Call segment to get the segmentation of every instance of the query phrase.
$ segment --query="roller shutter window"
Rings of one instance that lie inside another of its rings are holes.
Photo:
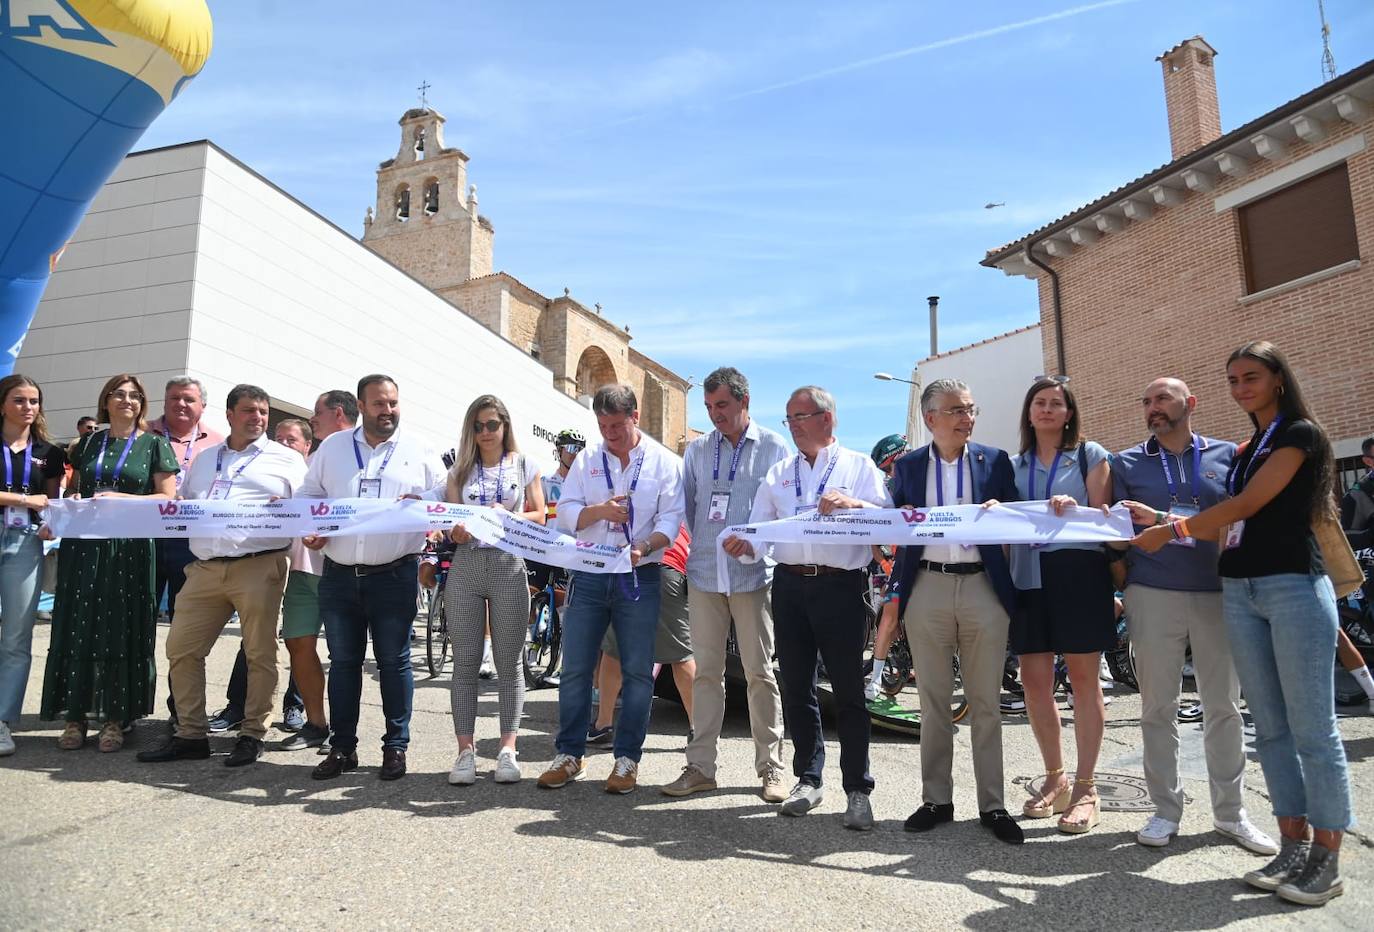
[[[1242,244],[1248,294],[1252,294],[1360,257],[1346,163],[1337,166],[1239,208]]]

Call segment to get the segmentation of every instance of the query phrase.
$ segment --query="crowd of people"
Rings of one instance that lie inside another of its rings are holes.
[[[38,384],[19,374],[0,380],[6,474],[0,565],[0,753],[10,753],[28,679],[48,501],[62,495],[267,501],[282,498],[424,498],[502,509],[585,541],[628,548],[629,573],[572,572],[566,588],[555,756],[536,781],[550,791],[586,777],[588,743],[612,744],[607,793],[636,790],[658,663],[673,664],[692,727],[680,775],[660,788],[670,798],[716,789],[730,636],[743,666],[759,793],[785,816],[802,816],[823,804],[826,747],[816,683],[822,668],[833,695],[847,829],[872,829],[865,602],[871,549],[863,544],[767,543],[733,535],[711,546],[725,528],[818,511],[1045,501],[1057,514],[1074,505],[1129,508],[1137,535],[1129,544],[914,545],[898,548],[882,613],[874,681],[898,624],[909,639],[921,704],[920,803],[903,827],[924,833],[954,819],[952,694],[956,659],[968,707],[978,821],[1000,842],[1023,842],[1022,823],[1007,810],[999,701],[1007,649],[1017,656],[1044,775],[1020,809],[1023,820],[1056,817],[1062,833],[1085,834],[1098,824],[1101,800],[1094,781],[1106,719],[1098,672],[1102,651],[1115,647],[1118,590],[1128,613],[1139,681],[1145,778],[1155,810],[1135,837],[1142,846],[1168,846],[1185,815],[1176,713],[1185,654],[1190,649],[1201,700],[1214,829],[1269,862],[1243,875],[1249,885],[1313,906],[1342,892],[1337,853],[1352,819],[1347,763],[1336,724],[1332,675],[1339,631],[1335,596],[1313,528],[1334,519],[1333,451],[1280,350],[1254,341],[1225,361],[1230,394],[1255,429],[1241,446],[1193,431],[1196,397],[1179,378],[1159,377],[1140,396],[1146,440],[1115,455],[1086,439],[1087,420],[1066,377],[1038,377],[1026,392],[1014,454],[972,440],[979,409],[966,383],[946,378],[925,385],[919,405],[932,442],[914,451],[884,443],[870,456],[838,444],[836,399],[820,386],[799,387],[785,403],[791,443],[750,417],[750,384],[736,368],[720,367],[702,383],[711,428],[677,456],[641,433],[634,389],[608,384],[591,400],[600,438],[589,444],[574,430],[557,436],[558,467],[547,476],[518,446],[509,410],[494,394],[468,405],[458,445],[444,461],[402,425],[399,385],[383,374],[319,395],[311,421],[285,419],[268,438],[268,394],[254,385],[235,385],[225,401],[227,437],[203,427],[204,386],[188,376],[167,383],[162,418],[147,421],[148,393],[135,374],[111,377],[69,449],[51,441]],[[278,680],[278,636],[290,655],[283,748],[326,750],[311,776],[325,781],[357,768],[365,648],[371,640],[383,712],[381,780],[404,777],[413,703],[410,638],[419,584],[435,584],[421,533],[328,537],[64,540],[61,544],[39,718],[63,723],[58,746],[76,751],[96,726],[99,751],[118,752],[133,722],[152,713],[157,679],[155,627],[164,593],[171,625],[165,644],[173,732],[164,744],[137,753],[147,764],[210,757],[210,732],[239,729],[227,766],[249,766],[262,756]],[[511,784],[523,778],[517,748],[526,684],[519,668],[533,593],[545,585],[549,569],[475,540],[459,522],[442,543],[451,564],[442,592],[453,653],[452,716],[458,751],[449,783],[475,783],[479,679],[492,662],[498,685],[500,742],[492,779]],[[1280,837],[1276,843],[1244,811],[1242,691]],[[243,643],[223,712],[207,716],[205,657],[235,615]],[[1069,776],[1054,693],[1056,655],[1062,655],[1074,686],[1074,769]],[[1354,542],[1368,542],[1374,479],[1364,478],[1341,511]],[[790,790],[784,760],[784,720],[792,742]],[[317,651],[322,630],[330,659],[327,677]],[[1365,463],[1374,475],[1374,441],[1365,442]]]

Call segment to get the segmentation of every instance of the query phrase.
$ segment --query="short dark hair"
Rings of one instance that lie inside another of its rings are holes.
[[[329,408],[337,408],[342,410],[345,418],[351,422],[356,423],[358,416],[358,399],[353,393],[342,389],[334,389],[323,393],[320,397],[324,405]]]
[[[616,415],[629,415],[638,410],[637,397],[632,387],[627,384],[607,384],[597,389],[593,398],[592,409],[595,416]]]
[[[270,403],[270,398],[266,391],[257,386],[245,383],[241,383],[231,388],[226,398],[226,411],[231,411],[235,409],[239,401],[246,399],[253,401]]]
[[[82,425],[87,422],[95,422],[96,420],[94,417],[87,415],[79,418],[76,424],[78,428]]]
[[[749,394],[749,386],[747,378],[738,370],[732,367],[719,367],[710,373],[703,382],[703,391],[707,394],[714,392],[725,386],[736,401],[743,401]]]
[[[370,386],[376,384],[389,383],[394,386],[397,384],[394,379],[384,374],[375,373],[363,377],[358,381],[356,396],[361,403],[365,398],[366,389]]]

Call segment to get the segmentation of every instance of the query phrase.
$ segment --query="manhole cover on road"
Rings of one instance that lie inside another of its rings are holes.
[[[1122,812],[1150,812],[1155,808],[1149,797],[1144,777],[1127,774],[1097,772],[1096,783],[1103,810]],[[1025,787],[1028,796],[1037,793],[1044,781],[1044,774],[1033,777],[1018,777],[1013,780],[1014,784]],[[1185,802],[1193,801],[1185,793]]]

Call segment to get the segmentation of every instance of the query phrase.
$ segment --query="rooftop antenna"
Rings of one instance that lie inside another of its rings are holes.
[[[1330,28],[1325,15],[1323,0],[1317,0],[1321,22],[1321,28],[1323,49],[1322,58],[1322,69],[1325,81],[1333,80],[1337,73],[1335,62],[1330,47]]]
[[[432,87],[426,80],[422,80],[422,84],[416,88],[419,91],[421,107],[422,110],[427,109],[427,91]]]

